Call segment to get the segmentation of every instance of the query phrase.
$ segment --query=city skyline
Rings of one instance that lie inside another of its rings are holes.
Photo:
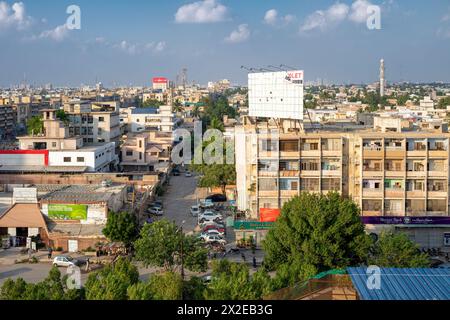
[[[65,11],[72,2],[44,0],[38,3],[30,1],[0,1],[0,38],[5,45],[2,53],[0,87],[16,85],[26,80],[28,84],[41,85],[52,83],[57,86],[77,86],[101,81],[108,87],[131,85],[140,86],[149,85],[153,76],[165,76],[173,81],[184,66],[189,70],[189,81],[200,83],[226,78],[239,85],[246,85],[248,73],[240,66],[257,67],[285,64],[305,70],[305,82],[325,79],[331,83],[371,83],[378,80],[378,66],[380,59],[386,60],[386,79],[388,83],[404,81],[415,82],[450,82],[450,66],[445,62],[450,50],[450,5],[445,1],[434,1],[432,6],[416,1],[317,1],[308,3],[267,1],[262,6],[253,1],[240,2],[235,0],[174,1],[156,6],[136,1],[136,5],[102,1],[77,1],[81,11],[81,30],[70,30],[64,25],[69,15]],[[381,9],[381,30],[369,30],[366,25],[368,5],[378,5]]]

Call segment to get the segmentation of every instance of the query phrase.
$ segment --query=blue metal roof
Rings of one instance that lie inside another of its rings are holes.
[[[363,267],[349,268],[347,270],[356,289],[359,295],[361,300],[450,300],[450,269],[412,268],[380,268],[381,272],[381,278],[380,289],[368,289],[367,280],[372,275],[366,273],[367,268]]]

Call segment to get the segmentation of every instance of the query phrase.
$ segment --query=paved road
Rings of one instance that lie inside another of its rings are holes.
[[[192,216],[190,213],[190,207],[197,204],[197,199],[202,199],[206,197],[206,190],[197,187],[198,177],[185,177],[183,173],[181,176],[170,178],[170,185],[162,199],[164,208],[165,218],[175,222],[179,226],[185,221],[183,230],[188,233],[193,231],[197,224],[197,218]]]

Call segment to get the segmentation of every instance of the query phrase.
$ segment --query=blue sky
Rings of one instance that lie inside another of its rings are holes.
[[[450,1],[438,0],[425,1],[415,0],[348,0],[335,1],[321,0],[207,0],[160,1],[118,0],[36,0],[8,1],[0,0],[0,87],[20,83],[24,77],[32,84],[78,85],[95,83],[96,79],[107,85],[149,85],[152,76],[164,76],[175,79],[177,73],[184,67],[188,68],[188,79],[203,83],[228,77],[233,83],[246,84],[246,74],[240,66],[259,67],[284,64],[304,69],[306,80],[326,79],[331,82],[344,83],[374,82],[377,78],[379,60],[384,57],[387,68],[387,78],[391,81],[450,81]],[[73,3],[81,8],[81,30],[68,30],[65,26],[68,15],[65,9]],[[381,9],[381,30],[369,30],[366,25],[367,5],[378,5]]]

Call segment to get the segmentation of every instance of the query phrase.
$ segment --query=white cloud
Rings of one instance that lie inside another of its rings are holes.
[[[117,48],[130,55],[137,55],[142,54],[147,52],[156,53],[154,54],[159,53],[164,51],[166,47],[166,42],[162,41],[156,43],[154,42],[144,43],[146,44],[138,43],[130,43],[124,40],[123,41],[117,44],[113,45],[114,48]],[[107,43],[105,39],[102,43]]]
[[[307,17],[304,23],[300,28],[302,32],[314,30],[319,29],[323,31],[343,21],[347,18],[349,11],[349,7],[345,4],[340,3],[336,3],[332,5],[332,6],[325,10],[318,10],[313,13]]]
[[[273,9],[271,9],[267,11],[264,18],[264,22],[267,24],[271,25],[275,25],[277,22],[278,18],[278,14],[277,10]]]
[[[265,23],[272,26],[276,26],[279,24],[287,25],[287,24],[291,23],[295,20],[295,16],[290,14],[287,15],[283,17],[279,17],[278,12],[278,11],[274,9],[269,9],[265,14],[264,19],[264,23]]]
[[[225,38],[225,41],[229,43],[237,43],[244,42],[249,39],[250,35],[250,31],[247,24],[242,24],[240,25],[239,25],[237,30],[232,31],[230,35],[229,36]]]
[[[175,21],[178,23],[208,23],[219,22],[227,20],[229,11],[227,7],[223,5],[217,0],[203,0],[188,4],[180,7],[177,11],[175,15]]]
[[[371,5],[373,4],[366,0],[357,0],[352,4],[351,8],[351,12],[349,16],[349,19],[354,22],[359,23],[365,23],[367,20],[369,16],[367,10],[369,6],[373,6]]]
[[[66,24],[58,26],[56,28],[49,30],[44,31],[40,34],[38,38],[43,39],[50,39],[58,42],[62,41],[67,38],[68,34],[69,36],[70,31]]]
[[[26,15],[26,9],[24,3],[20,2],[16,2],[11,6],[4,1],[0,1],[0,30],[5,29],[12,27],[21,30],[26,28],[32,23],[32,18]]]

